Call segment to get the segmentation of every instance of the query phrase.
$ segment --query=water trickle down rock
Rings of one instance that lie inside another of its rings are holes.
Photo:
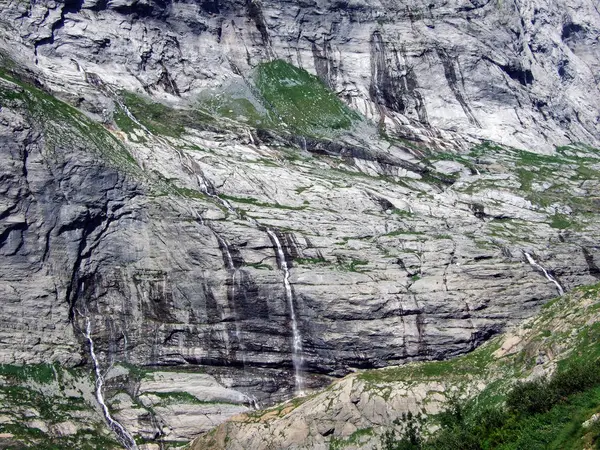
[[[292,328],[292,359],[295,375],[295,382],[296,394],[303,395],[304,383],[302,372],[302,368],[304,360],[303,356],[302,341],[300,331],[298,327],[294,305],[294,299],[291,285],[289,279],[290,276],[289,269],[281,243],[276,233],[270,229],[266,229],[267,233],[271,239],[275,247],[278,265],[283,274],[283,280],[285,291],[286,299],[288,303]]]
[[[246,362],[245,347],[242,336],[242,332],[239,321],[239,312],[236,303],[236,286],[238,286],[238,267],[235,263],[231,252],[230,245],[220,234],[213,230],[213,232],[218,242],[224,257],[224,261],[230,275],[229,290],[228,295],[230,303],[231,311],[233,314],[233,319],[235,326],[235,334],[239,351],[241,352],[242,358],[242,363],[245,367]]]
[[[542,271],[546,278],[550,281],[555,284],[555,285],[560,296],[564,295],[564,291],[562,287],[559,283],[543,266],[536,262],[530,254],[526,252],[524,252],[525,257],[530,265]]]
[[[102,408],[103,414],[110,428],[127,450],[137,450],[138,448],[134,438],[131,435],[111,414],[109,409],[105,401],[103,390],[104,380],[98,359],[96,355],[91,330],[91,322],[89,317],[85,315],[85,322],[86,326],[84,334],[89,346],[89,351],[93,364],[96,380],[96,388],[95,393],[96,399]]]

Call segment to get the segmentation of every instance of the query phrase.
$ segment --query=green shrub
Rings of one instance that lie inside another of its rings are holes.
[[[568,366],[550,378],[542,378],[532,381],[518,383],[507,393],[505,406],[476,409],[473,402],[464,402],[454,398],[450,399],[446,410],[436,416],[440,429],[427,440],[421,438],[421,430],[406,425],[404,433],[397,438],[392,430],[384,434],[381,442],[383,450],[441,450],[526,449],[570,449],[581,448],[582,437],[589,445],[585,447],[600,450],[600,421],[586,429],[581,426],[583,422],[600,410],[600,362],[596,360],[589,361],[573,360]]]
[[[585,391],[587,389],[600,384],[600,361],[583,361],[585,362],[571,364],[566,370],[556,373],[550,382],[549,387],[554,393],[559,400],[574,393]]]
[[[547,379],[537,379],[537,380],[526,382],[521,382],[514,386],[507,396],[506,405],[510,412],[518,414],[534,414],[544,412],[556,403],[557,399],[555,393],[550,390]]]
[[[401,421],[396,420],[395,423],[398,424],[403,423],[404,427],[401,435],[398,439],[394,430],[388,430],[382,435],[381,444],[383,450],[417,450],[421,449],[423,444],[422,431],[424,420],[421,414],[414,415],[410,411],[406,414],[403,413]]]

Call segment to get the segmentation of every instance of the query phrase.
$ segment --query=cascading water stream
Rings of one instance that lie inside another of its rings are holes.
[[[558,291],[561,296],[565,293],[562,287],[555,278],[551,275],[549,273],[545,268],[535,261],[531,255],[527,252],[523,252],[529,264],[534,267],[542,271],[547,279],[553,283],[554,283]]]
[[[238,315],[235,300],[236,290],[235,292],[237,274],[238,270],[234,263],[227,241],[223,238],[211,228],[215,236],[224,252],[227,269],[231,272],[232,277],[230,295],[234,317],[235,327],[235,332],[239,347],[242,352],[242,362],[245,366],[245,350],[243,344],[240,327],[238,321]]]
[[[296,392],[301,395],[303,390],[302,364],[303,366],[302,342],[297,323],[293,302],[293,296],[289,278],[289,270],[281,244],[276,234],[272,230],[266,229],[268,234],[276,245],[278,263],[284,274],[284,284],[287,302],[289,306],[293,337],[292,348],[293,352],[292,357],[295,373],[295,380]],[[111,428],[119,437],[128,449],[137,449],[135,442],[120,423],[113,419],[104,401],[102,390],[104,381],[95,355],[90,332],[90,322],[86,316],[86,337],[89,343],[96,374],[96,397],[102,407],[105,417]],[[239,213],[231,203],[217,194],[213,186],[201,170],[189,156],[175,148],[183,167],[191,174],[194,174],[202,193],[216,201],[228,211],[240,217]],[[235,317],[236,335],[242,354],[242,361],[245,366],[245,353],[240,329],[237,319],[238,315],[236,310],[235,299],[238,269],[235,265],[227,242],[209,225],[224,251],[227,268],[232,273],[231,296],[233,303],[233,312]],[[151,131],[140,122],[111,87],[103,82],[98,75],[93,74],[97,80],[98,86],[104,89],[131,121],[150,136],[156,137]],[[243,217],[254,226],[263,228],[256,219],[249,217]],[[190,208],[191,214],[202,224],[206,224],[198,213]],[[255,408],[259,408],[258,402],[255,397],[249,397]],[[255,144],[253,136],[249,132],[251,142]],[[306,142],[304,138],[304,150],[306,150]]]
[[[120,98],[118,94],[107,84],[95,73],[85,71],[77,61],[73,60],[77,66],[79,72],[84,72],[87,82],[97,87],[101,90],[105,91],[106,94],[114,100],[114,101],[130,120],[136,124],[142,130],[149,135],[154,136],[153,133],[138,120]]]
[[[303,394],[304,385],[302,374],[303,359],[302,350],[302,339],[298,328],[293,301],[293,295],[291,285],[289,279],[290,275],[289,270],[283,249],[279,239],[274,231],[267,229],[265,230],[275,245],[279,267],[283,272],[283,279],[286,297],[290,313],[290,318],[292,322],[292,358],[295,374],[295,380],[296,392],[299,396]]]
[[[91,323],[89,317],[85,317],[86,325],[85,336],[88,342],[91,356],[93,362],[96,378],[96,398],[102,409],[105,418],[110,428],[117,436],[126,449],[131,450],[137,450],[138,447],[134,439],[120,423],[113,418],[105,402],[103,392],[104,377],[102,375],[99,363],[95,353],[94,344],[91,334]]]

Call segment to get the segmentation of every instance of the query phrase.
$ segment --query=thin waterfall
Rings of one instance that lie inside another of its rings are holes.
[[[542,271],[547,279],[553,283],[554,283],[558,291],[561,296],[565,293],[562,287],[555,278],[551,275],[549,273],[545,268],[535,261],[531,255],[527,252],[523,252],[529,264],[534,267]]]
[[[237,211],[231,204],[231,203],[217,194],[215,189],[211,182],[207,179],[198,163],[190,156],[176,147],[173,147],[178,156],[182,166],[190,175],[194,175],[196,177],[196,181],[202,193],[211,198],[221,205],[230,212],[238,215]]]
[[[139,449],[134,439],[120,423],[113,418],[105,402],[103,392],[104,378],[102,375],[99,363],[95,353],[94,344],[91,334],[91,323],[89,317],[85,317],[86,325],[85,336],[89,345],[90,355],[93,362],[96,378],[96,390],[95,392],[96,398],[102,409],[105,418],[111,430],[116,434],[118,439],[124,446],[128,450]]]
[[[283,249],[277,234],[270,229],[265,230],[275,245],[277,254],[277,259],[279,267],[283,272],[283,279],[286,297],[290,313],[290,318],[292,322],[292,358],[295,374],[295,385],[297,394],[302,395],[304,390],[302,372],[303,361],[302,346],[302,339],[298,328],[293,301],[293,295],[289,278],[290,277],[289,270]]]
[[[87,82],[97,87],[101,90],[104,90],[114,101],[121,109],[131,121],[135,123],[142,130],[149,135],[154,136],[153,133],[138,120],[120,98],[117,92],[114,91],[108,84],[104,83],[100,76],[95,73],[84,71],[77,61],[73,60],[77,66],[79,72],[84,72]]]
[[[124,103],[120,99],[116,93],[109,88],[109,89],[113,94],[113,98],[118,105],[123,111],[129,119],[133,122],[141,129],[146,133],[151,136],[153,136],[153,133],[139,121]]]
[[[211,228],[223,251],[225,256],[225,260],[227,268],[231,273],[232,278],[231,282],[230,293],[234,317],[236,338],[239,346],[242,351],[242,362],[245,366],[245,350],[243,344],[240,327],[239,327],[237,309],[235,299],[236,290],[235,292],[237,274],[238,270],[235,265],[227,241]]]

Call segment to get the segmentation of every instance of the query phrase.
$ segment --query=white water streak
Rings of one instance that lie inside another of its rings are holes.
[[[550,281],[554,283],[558,291],[561,296],[565,293],[562,287],[554,277],[550,275],[548,271],[542,266],[534,260],[532,256],[528,253],[524,251],[524,254],[529,264],[537,268],[543,272],[546,278]]]
[[[275,244],[276,248],[278,264],[284,275],[283,279],[284,283],[286,297],[290,312],[290,316],[292,323],[292,361],[294,366],[296,391],[298,395],[302,395],[304,386],[302,374],[303,359],[302,350],[302,339],[297,324],[296,316],[293,301],[293,296],[291,286],[289,279],[290,275],[288,266],[282,246],[276,234],[272,230],[268,229],[266,231]]]
[[[120,98],[118,94],[109,86],[103,83],[103,86],[108,90],[112,97],[115,102],[123,111],[132,122],[133,122],[141,129],[150,136],[154,136],[152,132],[139,121],[128,108]]]
[[[238,270],[235,266],[227,241],[217,233],[212,231],[219,242],[225,253],[227,269],[231,271],[232,278],[231,283],[231,299],[235,325],[235,332],[239,347],[242,353],[242,362],[245,366],[246,361],[245,350],[242,339],[240,327],[237,318],[238,318],[237,307],[235,301],[236,285],[236,281]]]
[[[104,378],[101,373],[100,366],[95,353],[94,344],[91,334],[91,324],[90,319],[86,316],[86,327],[85,336],[88,342],[90,350],[90,355],[92,359],[95,371],[96,379],[96,399],[102,408],[104,416],[110,428],[117,436],[126,449],[130,450],[134,449],[138,449],[137,445],[134,439],[119,422],[113,418],[104,399],[103,390]]]

